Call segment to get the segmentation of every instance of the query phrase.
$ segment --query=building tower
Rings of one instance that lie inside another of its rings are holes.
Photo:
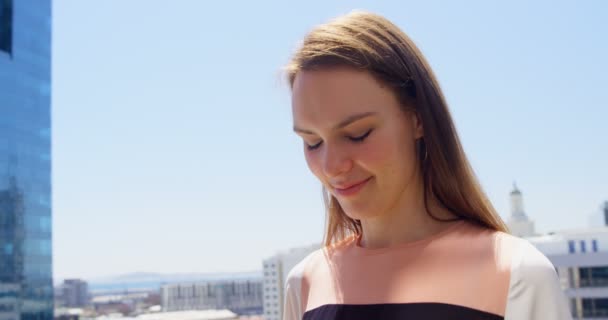
[[[52,250],[51,153],[51,0],[0,0],[0,320],[53,320]]]
[[[535,235],[534,222],[529,219],[524,211],[523,196],[521,192],[514,182],[514,190],[510,193],[511,215],[507,223],[507,224],[512,234],[519,237],[527,237]]]

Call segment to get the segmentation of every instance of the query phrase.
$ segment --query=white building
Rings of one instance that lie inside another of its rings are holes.
[[[242,280],[237,280],[209,282],[182,283],[163,285],[161,288],[161,302],[163,311],[194,310],[217,309],[228,309],[238,314],[260,314],[262,311],[262,281],[259,279],[248,279]]]
[[[237,315],[229,310],[191,310],[189,311],[159,312],[155,313],[142,314],[135,317],[123,317],[119,314],[115,315],[105,315],[94,318],[94,320],[235,320],[240,318]],[[84,320],[93,319],[84,317]]]
[[[608,228],[604,227],[574,230],[556,232],[545,235],[526,238],[550,259],[556,269],[561,281],[562,286],[568,298],[574,319],[587,319],[604,320],[608,319]]]
[[[140,320],[229,320],[238,319],[238,315],[228,310],[207,310],[183,311],[165,312],[155,313],[140,315],[135,319]]]
[[[263,300],[264,320],[281,320],[283,315],[284,293],[285,281],[290,270],[299,262],[312,252],[320,248],[319,244],[307,247],[295,248],[283,253],[280,253],[263,261],[263,270],[264,274],[263,281]]]
[[[508,220],[507,224],[511,233],[516,236],[521,237],[527,237],[535,235],[535,229],[534,222],[529,219],[524,210],[523,200],[523,196],[521,192],[514,183],[514,190],[510,194],[511,211],[511,215]]]

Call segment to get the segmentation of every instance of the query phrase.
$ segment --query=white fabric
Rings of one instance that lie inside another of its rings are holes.
[[[560,286],[558,276],[551,262],[527,240],[519,239],[516,249],[512,258],[510,286],[504,320],[536,320],[540,319],[563,320],[571,320],[572,318],[566,298]]]
[[[288,274],[285,286],[284,304],[283,313],[283,320],[301,320],[303,316],[304,310],[302,310],[303,306],[301,306],[301,285],[305,267],[312,254],[310,254],[296,265],[292,269]]]

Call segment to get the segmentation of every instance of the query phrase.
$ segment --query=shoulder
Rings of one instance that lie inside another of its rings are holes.
[[[508,298],[505,319],[536,319],[543,318],[561,320],[571,319],[570,311],[555,268],[549,259],[528,241],[514,236],[506,235],[512,246],[511,263],[511,271]]]
[[[502,261],[506,263],[510,271],[511,284],[516,286],[521,285],[541,285],[554,282],[557,278],[557,274],[553,265],[549,259],[533,245],[527,240],[501,232],[494,232],[496,240],[494,244],[497,251],[496,254]]]
[[[288,273],[286,277],[286,285],[290,284],[294,285],[302,281],[304,277],[305,271],[311,263],[315,261],[319,255],[322,255],[324,249],[322,248],[314,251],[310,253],[301,260],[293,267],[291,269]]]
[[[559,283],[555,268],[548,258],[535,247],[528,240],[512,237],[516,239],[515,249],[512,259],[512,267],[511,271],[512,275],[512,289],[516,289],[519,287],[533,287],[539,289],[547,287],[553,287]]]
[[[305,272],[310,263],[320,254],[322,253],[322,249],[318,249],[309,254],[294,266],[288,273],[285,280],[284,291],[284,297],[283,320],[301,320],[304,312],[304,306],[302,294],[302,286],[306,287],[305,280]]]

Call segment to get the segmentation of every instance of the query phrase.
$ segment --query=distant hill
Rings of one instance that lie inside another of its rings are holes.
[[[262,278],[262,271],[254,271],[252,272],[224,273],[179,273],[173,274],[151,273],[139,272],[99,278],[86,279],[89,285],[89,290],[96,293],[105,292],[118,292],[148,290],[155,290],[159,289],[161,285],[165,284],[187,282],[217,281],[230,280],[258,280]]]

